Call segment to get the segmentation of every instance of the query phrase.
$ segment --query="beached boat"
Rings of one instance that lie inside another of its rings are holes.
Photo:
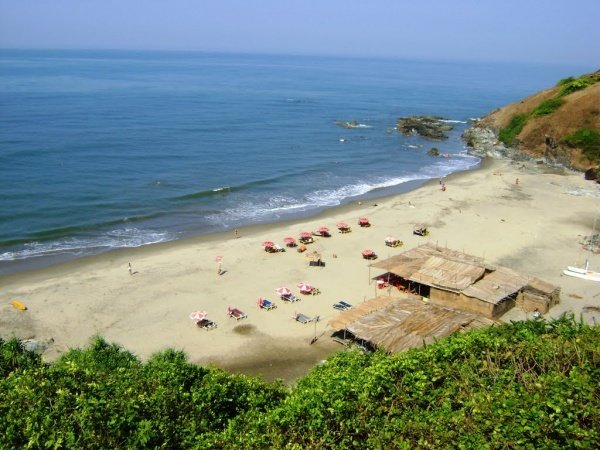
[[[589,269],[591,252],[593,244],[595,234],[596,224],[596,219],[594,219],[594,222],[591,235],[590,240],[588,247],[588,256],[585,262],[584,267],[571,266],[567,266],[567,269],[563,271],[564,274],[570,276],[584,279],[592,281],[596,281],[600,282],[600,272],[594,271]]]
[[[570,276],[585,279],[592,281],[596,281],[600,282],[600,272],[589,270],[589,261],[586,260],[585,267],[582,268],[574,266],[567,266],[567,269],[563,271],[564,274]]]

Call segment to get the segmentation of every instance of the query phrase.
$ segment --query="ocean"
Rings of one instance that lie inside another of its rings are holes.
[[[339,58],[299,56],[170,52],[31,50],[0,50],[0,274],[15,273],[117,248],[134,247],[250,225],[311,216],[327,208],[404,191],[427,180],[476,167],[480,160],[468,155],[460,136],[471,120],[556,83],[559,79],[586,72],[583,68],[541,65]],[[454,125],[448,141],[431,142],[416,136],[404,136],[393,130],[397,118],[412,115],[437,115]],[[359,125],[351,130],[340,126],[335,121],[357,121]],[[436,146],[446,157],[433,158],[426,152]]]

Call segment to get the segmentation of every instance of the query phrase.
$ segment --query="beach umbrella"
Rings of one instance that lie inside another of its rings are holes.
[[[302,232],[301,232],[299,236],[301,237],[299,238],[308,238],[312,236],[312,234],[310,232],[304,231]]]
[[[302,282],[301,282],[297,284],[298,289],[303,293],[310,293],[315,288],[309,284]]]
[[[208,312],[199,310],[191,313],[190,314],[190,319],[196,322],[199,322],[206,318]]]
[[[323,226],[318,229],[318,231],[321,233],[327,233],[329,232],[329,228],[325,226]]]
[[[295,243],[295,239],[292,237],[285,237],[283,240],[284,243],[287,244],[291,244]]]
[[[362,251],[362,255],[365,256],[372,256],[374,253],[374,251],[370,249],[366,249]]]
[[[358,221],[360,222],[358,223],[364,224],[369,223],[369,219],[366,217],[360,217]]]
[[[274,290],[281,296],[287,296],[291,294],[291,290],[286,287],[281,287]]]
[[[348,228],[348,224],[344,222],[341,222],[336,224],[336,227],[342,229]]]
[[[275,244],[271,241],[266,241],[261,245],[266,248],[270,247],[274,247]]]
[[[221,255],[219,255],[215,257],[215,261],[220,263],[220,261],[221,263],[224,257]]]

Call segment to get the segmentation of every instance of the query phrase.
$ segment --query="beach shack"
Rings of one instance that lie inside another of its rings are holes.
[[[389,353],[397,353],[413,348],[419,348],[432,343],[439,339],[458,332],[463,332],[495,324],[494,320],[475,314],[459,311],[423,302],[420,297],[409,294],[401,294],[401,297],[393,298],[380,296],[366,301],[350,310],[341,312],[327,323],[334,331],[334,339],[342,343],[348,343],[355,342],[362,346],[379,348]]]
[[[559,302],[560,292],[559,288],[534,277],[519,273],[511,269],[488,264],[481,258],[428,243],[382,261],[371,264],[371,268],[381,269],[387,272],[374,277],[379,280],[384,279],[390,280],[388,284],[416,294],[433,304],[478,314],[491,318],[498,318],[517,304],[527,311],[536,309],[542,313],[547,312],[551,307]]]

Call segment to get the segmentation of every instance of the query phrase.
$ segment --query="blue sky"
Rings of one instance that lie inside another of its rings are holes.
[[[455,59],[557,63],[600,67],[600,0],[454,0],[370,0],[211,0],[0,0],[0,48],[75,48],[187,50],[274,53],[432,59]]]

